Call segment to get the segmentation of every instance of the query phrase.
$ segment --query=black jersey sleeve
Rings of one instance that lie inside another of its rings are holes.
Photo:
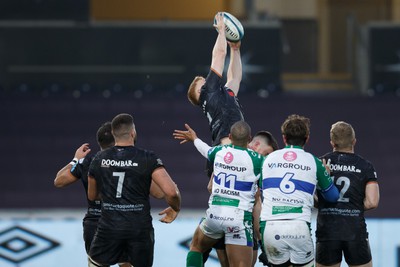
[[[366,175],[367,177],[367,183],[370,182],[377,182],[377,174],[374,167],[371,163],[367,161]]]
[[[150,151],[147,153],[149,153],[150,167],[152,173],[155,169],[156,169],[160,167],[164,167],[164,165],[162,161],[154,152]]]
[[[89,166],[88,171],[88,176],[90,176],[96,179],[97,181],[96,177],[99,175],[96,175],[96,173],[100,168],[100,161],[99,157],[101,153],[98,153],[92,160]]]
[[[79,160],[78,163],[73,166],[70,171],[73,176],[79,179],[80,179],[84,178],[85,174],[86,176],[89,168],[89,166],[93,158],[93,156],[88,156],[84,158]]]

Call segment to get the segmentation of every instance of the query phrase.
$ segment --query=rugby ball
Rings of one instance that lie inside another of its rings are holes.
[[[243,38],[244,34],[244,29],[241,23],[236,17],[231,14],[227,12],[223,12],[225,27],[226,40],[233,42],[237,42],[241,40]],[[214,18],[214,24],[216,24],[216,20]]]

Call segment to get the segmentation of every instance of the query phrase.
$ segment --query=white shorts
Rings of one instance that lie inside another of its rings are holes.
[[[267,221],[261,223],[262,227],[263,245],[268,258],[271,263],[277,265],[282,264],[289,261],[293,264],[306,264],[314,259],[314,248],[313,241],[311,237],[311,230],[307,222],[298,220],[277,220],[275,221]]]
[[[200,224],[200,228],[205,235],[211,238],[216,239],[221,239],[225,234],[225,244],[230,244],[246,246],[253,246],[253,232],[252,213],[242,210],[235,208],[228,207],[212,206],[207,211],[205,217]]]

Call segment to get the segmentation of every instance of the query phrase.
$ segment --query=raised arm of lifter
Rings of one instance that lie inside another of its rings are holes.
[[[242,69],[241,56],[240,49],[241,43],[240,41],[238,42],[228,42],[230,47],[230,61],[227,74],[227,81],[226,86],[232,90],[235,94],[236,95],[238,95],[239,90],[241,81],[242,79]]]
[[[221,77],[224,69],[225,60],[227,52],[227,43],[225,33],[225,24],[223,18],[223,12],[218,12],[216,16],[215,17],[215,23],[213,26],[217,29],[218,33],[218,36],[215,43],[212,53],[211,70],[212,69]]]

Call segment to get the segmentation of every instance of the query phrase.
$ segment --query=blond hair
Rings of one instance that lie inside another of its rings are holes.
[[[343,121],[338,121],[332,125],[330,132],[330,137],[331,141],[336,149],[345,149],[350,148],[353,146],[353,142],[355,139],[355,132],[353,128],[350,124]]]
[[[196,76],[190,85],[188,89],[187,95],[188,99],[193,105],[198,106],[200,105],[199,97],[197,96],[196,91],[196,86],[198,81],[204,78],[201,76]]]

